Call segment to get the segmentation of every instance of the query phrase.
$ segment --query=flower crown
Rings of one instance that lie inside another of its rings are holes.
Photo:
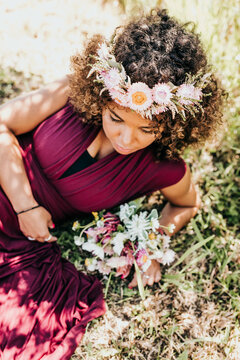
[[[101,43],[97,52],[98,56],[92,56],[97,61],[93,64],[89,64],[92,68],[87,76],[89,77],[96,71],[96,81],[104,85],[103,89],[101,90],[100,95],[107,90],[114,101],[120,105],[131,109],[137,112],[143,117],[152,119],[152,115],[157,115],[168,110],[172,112],[173,119],[176,113],[180,114],[183,119],[186,120],[185,111],[189,111],[193,117],[199,110],[203,112],[203,109],[201,105],[202,97],[212,95],[210,94],[203,94],[202,89],[209,83],[210,72],[204,75],[200,72],[194,76],[187,75],[187,81],[179,86],[176,86],[170,82],[166,83],[159,82],[152,89],[145,83],[141,82],[131,83],[131,79],[126,73],[122,64],[118,62],[112,52],[112,48],[105,43]]]

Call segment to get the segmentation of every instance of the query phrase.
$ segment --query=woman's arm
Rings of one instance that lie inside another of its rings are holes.
[[[9,129],[16,135],[22,134],[32,130],[45,119],[65,105],[68,97],[68,88],[69,82],[67,74],[66,76],[59,80],[53,82],[40,89],[18,97],[0,106],[0,124],[4,124]]]
[[[162,225],[167,227],[172,224],[176,226],[172,233],[166,232],[168,235],[172,235],[178,232],[182,227],[188,223],[191,218],[195,216],[200,206],[200,199],[199,195],[196,191],[194,185],[192,184],[190,172],[189,168],[187,166],[187,170],[183,178],[176,184],[165,188],[160,191],[168,201],[164,208],[163,208],[159,222],[161,226]],[[158,282],[161,278],[160,264],[157,261],[153,260],[152,263],[146,272],[142,276],[143,285],[153,285],[154,282]],[[132,280],[129,285],[129,289],[130,288],[137,286],[137,279],[135,274]]]
[[[0,186],[1,186],[16,212],[32,208],[38,204],[34,198],[28,178],[25,171],[18,142],[16,138],[4,124],[0,124]],[[47,210],[42,207],[40,207],[19,215],[18,214],[19,225],[21,230],[25,236],[30,237],[42,242],[50,236],[48,227],[53,227],[51,216]],[[50,241],[56,241],[56,237],[52,237]]]
[[[0,109],[0,186],[1,186],[16,212],[32,208],[34,206],[38,205],[33,196],[30,184],[24,167],[18,142],[15,136],[29,131],[34,128],[46,118],[63,106],[67,102],[68,86],[68,76],[65,77],[46,86],[41,89],[32,92],[26,95],[18,97],[1,106]],[[51,216],[47,210],[42,207],[40,207],[18,215],[20,228],[24,235],[35,239],[42,242],[49,237],[49,232],[48,227],[53,227]],[[52,237],[50,241],[55,241],[56,237]]]
[[[168,201],[161,213],[160,224],[168,227],[170,224],[174,224],[175,226],[174,232],[170,234],[166,231],[168,235],[172,235],[178,232],[182,227],[188,223],[191,218],[195,216],[200,206],[200,196],[196,191],[194,186],[191,180],[191,176],[189,168],[187,166],[187,170],[183,178],[176,184],[172,186],[167,187],[161,190],[161,191],[164,196]]]

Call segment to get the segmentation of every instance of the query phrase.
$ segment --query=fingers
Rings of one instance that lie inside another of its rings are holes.
[[[37,241],[42,243],[46,242],[50,242],[49,243],[57,241],[57,237],[56,237],[49,233],[51,232],[46,232],[46,234],[36,235],[35,237],[33,236],[27,236],[28,240],[33,241]],[[53,228],[56,226],[52,223]]]
[[[150,285],[148,286],[152,286],[155,283],[159,282],[161,279],[161,271],[159,270],[156,271],[152,273],[148,273],[148,272],[142,274],[142,280],[143,286]],[[131,288],[136,287],[137,285],[137,280],[136,273],[135,273],[133,278],[131,282],[129,283],[128,287]]]
[[[53,222],[51,218],[50,221],[48,223],[48,227],[52,229],[56,228],[55,227],[55,224]]]
[[[130,282],[128,286],[130,289],[137,286],[137,282],[136,271],[134,275],[134,276],[131,282]]]
[[[28,240],[33,241],[37,241],[42,243],[47,242],[53,242],[57,241],[57,238],[49,233],[44,236],[38,237],[36,236],[35,238],[30,236],[27,236]]]

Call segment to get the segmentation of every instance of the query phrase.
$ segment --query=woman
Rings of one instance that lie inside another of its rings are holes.
[[[30,94],[15,99],[0,108],[1,123],[0,146],[1,169],[0,178],[0,330],[0,349],[1,359],[69,359],[81,338],[88,321],[104,313],[105,309],[100,283],[94,278],[77,272],[73,265],[62,258],[55,238],[48,230],[54,227],[53,222],[84,212],[89,212],[111,207],[139,196],[160,190],[168,202],[164,208],[159,223],[166,226],[175,224],[175,234],[196,214],[201,202],[192,182],[189,169],[180,157],[180,153],[187,145],[202,143],[212,132],[221,119],[220,109],[222,93],[213,74],[209,70],[204,52],[197,35],[187,30],[164,12],[155,10],[148,16],[142,17],[117,30],[111,42],[107,43],[100,35],[93,37],[86,46],[83,54],[72,57],[73,74]],[[150,285],[160,280],[161,274],[158,262],[153,261],[143,278],[143,283]],[[129,286],[137,286],[135,275]]]

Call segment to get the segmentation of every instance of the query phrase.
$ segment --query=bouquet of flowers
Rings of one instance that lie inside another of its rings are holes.
[[[106,276],[115,270],[117,276],[121,276],[122,279],[127,277],[134,264],[137,277],[139,291],[142,298],[144,298],[144,291],[141,277],[141,273],[145,272],[150,265],[152,260],[156,260],[164,265],[168,265],[175,259],[175,252],[169,248],[171,238],[164,233],[164,229],[168,229],[171,234],[175,227],[173,224],[168,227],[159,225],[159,216],[157,210],[153,209],[150,213],[140,210],[144,197],[119,206],[120,207],[116,213],[106,212],[105,210],[98,213],[93,211],[94,221],[82,227],[78,221],[74,222],[73,226],[73,230],[80,233],[74,237],[75,244],[92,255],[84,260],[88,271],[98,271]]]

